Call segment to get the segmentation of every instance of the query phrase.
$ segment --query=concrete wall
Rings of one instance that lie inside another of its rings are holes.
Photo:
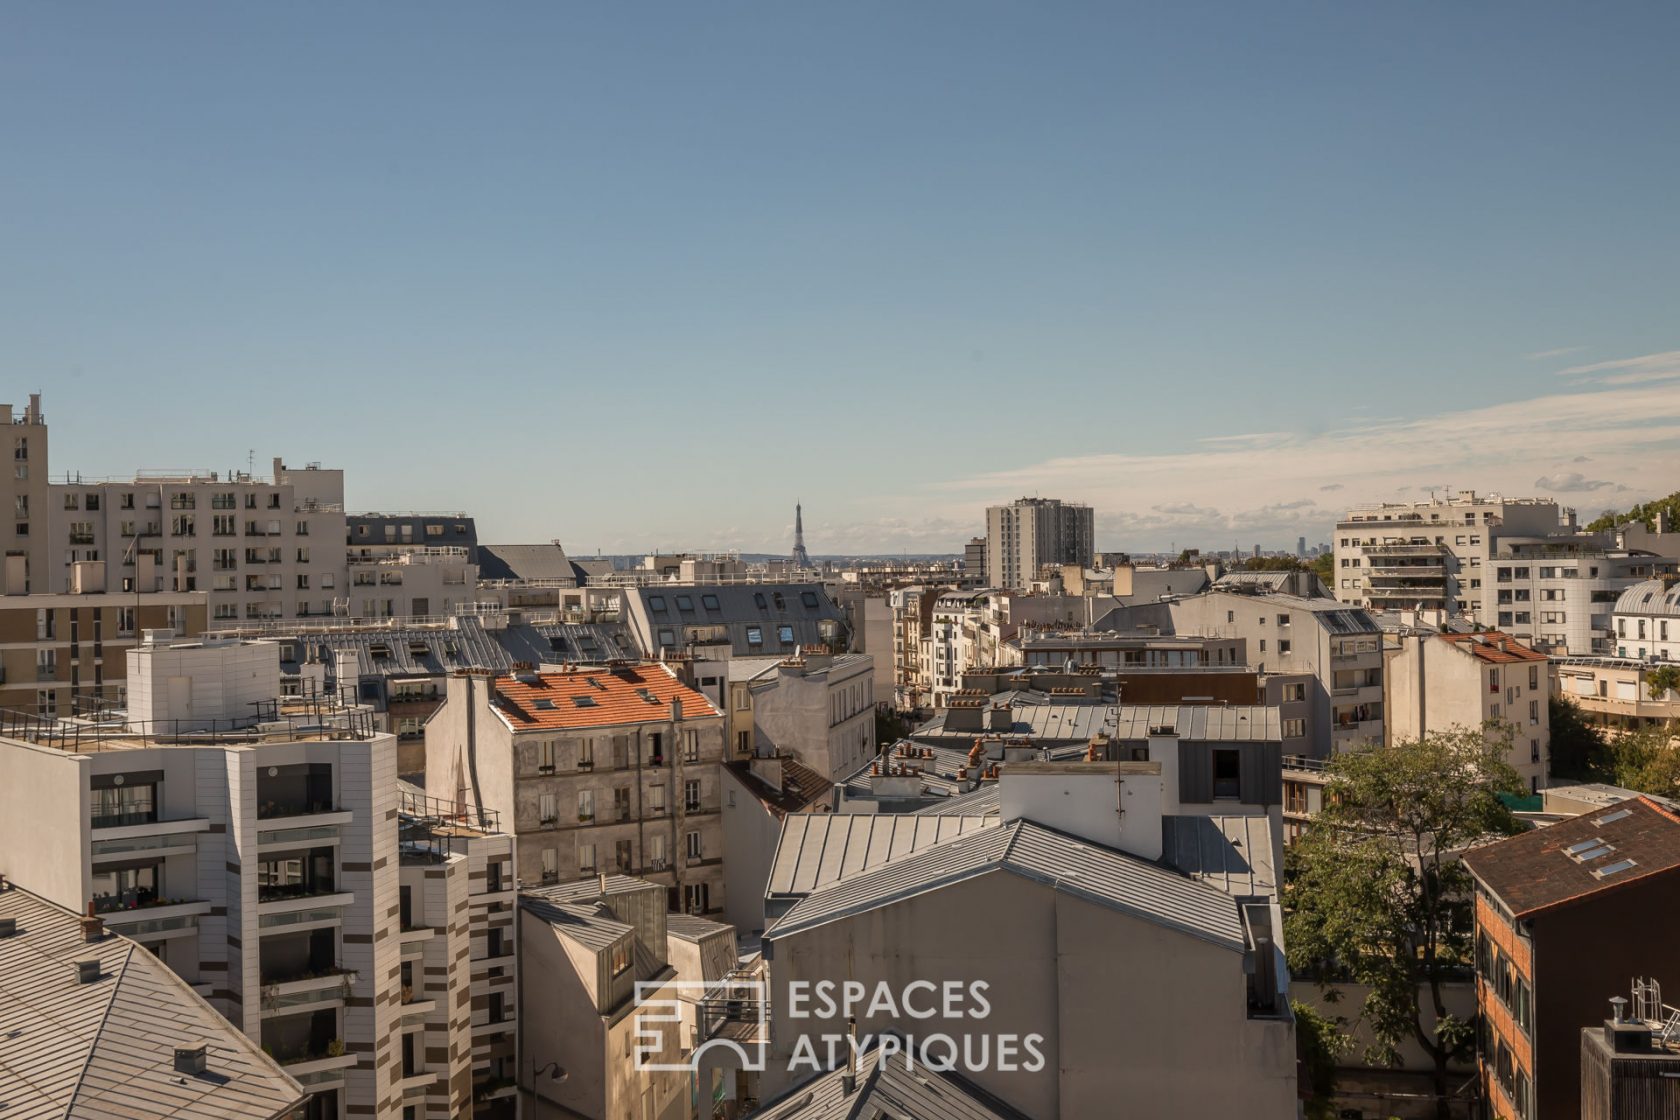
[[[1052,763],[1015,763],[1004,767],[1000,779],[1000,819],[1004,822],[1025,818],[1149,860],[1159,859],[1162,851],[1163,782],[1158,764]]]
[[[765,895],[775,851],[780,835],[781,821],[760,799],[751,786],[757,783],[751,778],[743,779],[727,768],[720,768],[722,785],[722,834],[725,888],[724,920],[744,934],[760,931],[765,927]]]
[[[259,703],[275,700],[280,694],[279,645],[271,642],[192,643],[144,646],[127,650],[130,721],[148,727],[155,721],[167,721],[185,731],[256,717]]]
[[[1040,1071],[983,1069],[965,1076],[1032,1117],[1113,1115],[1116,1102],[1124,1102],[1124,1114],[1151,1117],[1237,1116],[1283,1120],[1296,1116],[1293,1026],[1289,1022],[1246,1019],[1242,954],[1036,884],[1003,870],[775,941],[773,951],[773,1047],[766,1083],[788,1081],[787,1067],[799,1034],[845,1034],[844,1018],[792,1018],[788,985],[792,980],[858,979],[871,988],[884,980],[896,997],[913,981],[985,983],[990,1012],[984,1019],[869,1015],[866,1006],[857,1009],[860,1036],[890,1027],[912,1035],[948,1034],[977,1048],[983,1035],[996,1056],[995,1035],[1041,1034],[1045,1063]]]
[[[78,912],[84,912],[91,892],[91,850],[89,786],[90,757],[14,741],[0,744],[4,780],[0,780],[0,871],[10,880],[52,902]]]

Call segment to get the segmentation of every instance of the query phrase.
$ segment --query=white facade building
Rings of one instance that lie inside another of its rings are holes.
[[[1539,499],[1508,499],[1467,490],[1422,502],[1380,503],[1353,508],[1336,526],[1332,593],[1344,603],[1376,609],[1444,608],[1450,613],[1471,615],[1481,608],[1485,562],[1493,555],[1495,537],[1502,532],[1539,536],[1557,533],[1561,526],[1573,531],[1572,513],[1561,510],[1555,502]]]
[[[1643,581],[1623,591],[1613,607],[1614,646],[1617,657],[1644,660],[1680,661],[1680,584],[1672,577]]]

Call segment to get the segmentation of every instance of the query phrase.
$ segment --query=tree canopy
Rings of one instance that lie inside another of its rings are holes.
[[[1473,917],[1471,879],[1458,858],[1464,849],[1488,838],[1513,834],[1522,828],[1500,795],[1522,796],[1528,791],[1506,760],[1511,733],[1490,728],[1430,734],[1421,739],[1348,753],[1331,761],[1324,808],[1290,850],[1290,873],[1285,887],[1286,941],[1292,971],[1317,977],[1323,987],[1348,980],[1368,987],[1360,1014],[1376,1042],[1365,1055],[1371,1061],[1393,1064],[1402,1041],[1415,1041],[1433,1062],[1438,1116],[1449,1116],[1448,1064],[1466,1057],[1473,1045],[1473,1024],[1448,1011],[1444,984],[1463,975],[1472,962]]]
[[[1650,502],[1637,504],[1625,513],[1607,511],[1598,518],[1588,523],[1587,530],[1593,532],[1606,531],[1631,522],[1642,523],[1647,530],[1654,530],[1657,513],[1666,513],[1673,523],[1680,524],[1680,490],[1665,497]]]

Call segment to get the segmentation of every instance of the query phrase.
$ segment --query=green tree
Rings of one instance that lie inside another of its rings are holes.
[[[1324,552],[1315,557],[1311,564],[1312,569],[1329,589],[1334,589],[1334,557],[1332,552]]]
[[[1449,1064],[1467,1055],[1473,1044],[1473,1024],[1448,1012],[1445,986],[1472,962],[1473,918],[1471,880],[1458,858],[1464,847],[1486,837],[1513,834],[1522,828],[1499,795],[1522,796],[1528,791],[1506,760],[1511,736],[1491,730],[1457,730],[1342,755],[1330,763],[1325,806],[1291,850],[1291,874],[1285,886],[1286,938],[1292,970],[1317,976],[1327,989],[1343,978],[1368,987],[1361,1014],[1375,1041],[1366,1054],[1368,1061],[1395,1064],[1401,1042],[1415,1041],[1432,1062],[1437,1117],[1450,1118]]]
[[[1654,531],[1657,513],[1666,513],[1672,521],[1680,521],[1680,490],[1663,498],[1635,505],[1623,515],[1610,510],[1587,525],[1587,532],[1603,532],[1631,522],[1641,523],[1646,529]]]
[[[1580,706],[1568,697],[1553,695],[1549,700],[1550,756],[1550,776],[1580,781],[1605,780],[1608,774],[1607,748],[1599,729],[1586,720]]]
[[[1653,700],[1662,700],[1670,690],[1680,689],[1680,666],[1672,665],[1666,665],[1647,671],[1645,678],[1649,697]]]
[[[1305,1103],[1306,1120],[1335,1120],[1337,1113],[1334,1098],[1338,1060],[1351,1048],[1352,1040],[1342,1029],[1343,1020],[1330,1018],[1309,1004],[1294,1000],[1291,1006],[1295,1018],[1298,1059],[1306,1079],[1306,1088],[1310,1094]]]
[[[1308,567],[1302,559],[1290,556],[1269,556],[1265,557],[1252,557],[1245,561],[1239,570],[1246,571],[1293,571],[1304,570]]]
[[[1621,733],[1609,741],[1606,748],[1608,771],[1604,778],[1612,783],[1634,791],[1671,798],[1680,798],[1680,747],[1676,747],[1673,727],[1664,724]]]

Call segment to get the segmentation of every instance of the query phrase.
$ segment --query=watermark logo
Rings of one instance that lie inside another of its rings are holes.
[[[721,983],[696,980],[636,981],[635,1030],[632,1039],[634,1069],[641,1071],[698,1071],[708,1051],[732,1050],[738,1059],[732,1064],[748,1072],[762,1072],[766,1069],[769,1034],[769,992],[767,983],[760,980],[731,980]],[[702,1039],[685,1058],[683,1052],[689,1039]]]

